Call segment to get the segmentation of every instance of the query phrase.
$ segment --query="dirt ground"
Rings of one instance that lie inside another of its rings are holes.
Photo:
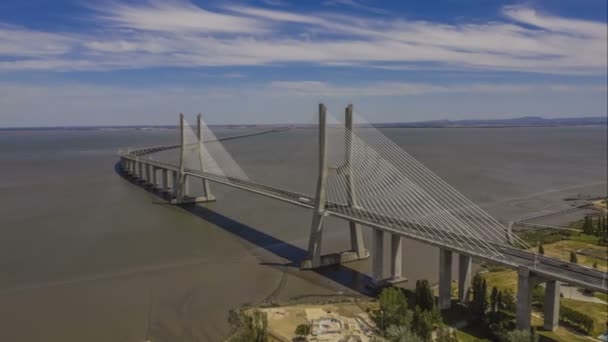
[[[291,341],[298,336],[295,333],[296,327],[301,324],[313,325],[323,321],[325,319],[331,319],[339,321],[342,327],[339,333],[329,333],[307,336],[308,341],[339,341],[343,340],[352,341],[360,341],[364,342],[369,341],[372,332],[375,327],[369,317],[366,310],[375,308],[377,304],[370,302],[348,302],[344,303],[320,304],[301,304],[259,309],[267,314],[269,331],[277,341]],[[350,336],[350,340],[346,338]]]

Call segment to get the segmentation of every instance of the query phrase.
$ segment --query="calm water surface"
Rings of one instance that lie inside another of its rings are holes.
[[[187,209],[172,206],[120,177],[115,170],[116,152],[119,147],[174,144],[178,137],[176,130],[154,131],[107,131],[0,132],[0,341],[218,341],[228,333],[227,311],[245,303],[288,299],[298,295],[362,291],[369,274],[368,260],[318,273],[298,271],[292,264],[304,255],[311,212],[234,189],[212,185],[217,202]],[[606,195],[606,127],[575,127],[571,128],[431,129],[383,129],[384,133],[459,190],[503,222],[544,210],[555,210],[570,205],[562,199],[578,195]],[[228,141],[224,144],[251,179],[312,194],[316,175],[316,131],[305,129],[294,130]],[[436,279],[437,250],[407,240],[404,247],[404,273],[412,282],[421,278]],[[346,250],[347,230],[345,222],[329,221],[324,248],[328,251]],[[239,134],[253,129],[218,130],[217,136]]]

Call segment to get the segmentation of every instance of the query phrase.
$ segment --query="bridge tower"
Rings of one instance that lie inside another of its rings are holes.
[[[318,175],[314,208],[308,248],[309,255],[309,259],[303,261],[300,265],[301,269],[311,269],[363,259],[369,257],[369,253],[365,248],[361,227],[355,221],[349,221],[351,245],[351,250],[323,255],[321,256],[322,236],[324,220],[327,215],[325,211],[327,199],[327,180],[329,173],[329,169],[327,163],[327,121],[326,108],[324,104],[319,104],[319,130],[318,145],[319,149],[318,154]],[[346,177],[347,183],[348,206],[352,207],[356,207],[357,203],[355,190],[351,172],[353,148],[352,111],[352,104],[346,108],[345,115],[345,162],[338,174],[342,174]]]
[[[177,175],[174,175],[174,199],[170,202],[173,204],[183,204],[215,201],[215,197],[211,193],[209,185],[207,180],[203,179],[203,196],[190,196],[190,187],[188,175],[186,173],[186,169],[185,165],[187,156],[186,155],[186,149],[185,124],[184,115],[180,112],[180,141],[181,147],[179,169]],[[202,127],[202,116],[200,113],[197,117],[197,132],[198,146],[200,158],[201,170],[205,172],[205,156],[203,144]]]

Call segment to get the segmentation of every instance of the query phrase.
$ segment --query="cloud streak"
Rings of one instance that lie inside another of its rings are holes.
[[[517,71],[561,74],[606,75],[608,54],[606,48],[608,37],[607,24],[547,15],[526,7],[505,7],[502,11],[504,20],[481,23],[446,24],[426,21],[407,21],[388,17],[380,21],[366,17],[325,13],[306,14],[277,10],[231,5],[212,10],[202,8],[188,2],[150,2],[138,5],[117,4],[95,9],[94,20],[103,27],[102,33],[71,35],[49,32],[43,32],[8,26],[0,26],[0,58],[0,71],[39,70],[69,71],[74,70],[102,70],[165,67],[251,66],[302,63],[319,66],[333,66],[344,65],[364,68],[409,69],[437,67],[441,69]]]

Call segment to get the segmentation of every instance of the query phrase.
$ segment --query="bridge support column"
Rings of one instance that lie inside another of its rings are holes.
[[[345,157],[344,166],[348,205],[352,208],[357,208],[357,197],[355,191],[355,186],[352,169],[354,135],[353,128],[353,107],[350,103],[345,110]],[[369,251],[366,250],[361,226],[357,223],[349,220],[349,225],[351,245],[351,250],[357,259],[363,259],[369,257]]]
[[[560,295],[560,284],[557,280],[546,281],[545,295],[544,302],[544,320],[543,329],[550,331],[555,331],[558,326],[559,315]]]
[[[319,150],[318,175],[315,202],[309,240],[308,255],[308,259],[302,261],[300,265],[300,269],[309,269],[344,263],[361,259],[369,256],[369,252],[365,249],[361,229],[359,225],[354,222],[349,222],[351,241],[351,250],[337,253],[321,255],[322,235],[324,221],[326,201],[326,191],[328,172],[327,162],[326,131],[326,108],[323,104],[319,104]],[[352,186],[349,191],[349,198],[348,203],[350,207],[356,207],[356,203]],[[349,162],[347,161],[345,165],[348,169]]]
[[[172,171],[172,186],[173,194],[174,198],[177,198],[179,190],[178,188],[179,184],[178,178],[179,176],[177,171]]]
[[[184,117],[182,113],[180,113],[180,123],[181,149],[179,173],[176,178],[178,182],[174,182],[174,197],[171,201],[172,204],[185,204],[214,201],[215,199],[210,192],[208,182],[203,179],[203,186],[204,196],[191,196],[189,185],[189,177],[185,173],[185,164],[186,158],[184,126]],[[204,171],[205,167],[204,163],[205,157],[203,150],[201,132],[202,121],[200,113],[198,119],[198,132],[197,132],[199,143],[199,151],[201,162],[201,170]]]
[[[149,164],[144,164],[145,182],[147,186],[149,184],[151,179],[150,166]]]
[[[162,191],[166,193],[170,192],[169,191],[169,170],[167,169],[161,169],[162,175]]]
[[[155,184],[154,183],[154,166],[150,164],[148,164],[148,180],[147,178],[148,183],[148,187],[152,188],[153,189]]]
[[[465,304],[469,302],[471,277],[472,259],[470,256],[459,254],[459,264],[458,287],[458,298],[460,302]]]
[[[402,236],[395,234],[391,234],[391,277],[390,282],[397,282],[404,281],[407,280],[402,277]]]
[[[531,309],[533,288],[540,283],[539,278],[531,273],[529,268],[521,265],[518,269],[518,285],[517,300],[516,323],[516,328],[520,330],[529,330],[531,325]]]
[[[189,182],[190,180],[188,176],[187,175],[183,175],[181,185],[182,203],[184,203],[185,199],[183,198],[186,198],[190,196],[190,186]]]
[[[206,166],[205,164],[206,156],[204,152],[205,151],[203,143],[202,120],[202,114],[199,113],[197,117],[197,136],[199,143],[199,152],[201,164],[201,170],[206,172]],[[204,202],[215,201],[215,197],[212,195],[209,184],[209,181],[205,179],[202,179],[203,196],[198,198],[197,202]]]
[[[140,161],[137,162],[138,166],[138,178],[139,182],[143,182],[144,174],[143,168],[144,166],[142,162]]]
[[[372,234],[372,279],[375,285],[381,285],[384,280],[384,231],[378,229],[374,229]]]
[[[313,210],[313,217],[310,231],[308,252],[310,260],[306,260],[301,263],[301,269],[322,267],[321,252],[323,224],[325,214],[326,196],[327,171],[326,122],[326,108],[323,104],[319,104],[319,148],[318,175],[315,202],[315,206]]]
[[[449,309],[451,305],[451,293],[452,271],[452,252],[448,250],[440,248],[439,263],[439,296],[438,301],[439,305],[439,309]]]
[[[152,189],[156,189],[156,188],[158,184],[158,177],[156,177],[156,171],[158,171],[158,169],[154,166],[150,165],[150,170],[152,173],[152,181],[149,183],[152,183]]]

